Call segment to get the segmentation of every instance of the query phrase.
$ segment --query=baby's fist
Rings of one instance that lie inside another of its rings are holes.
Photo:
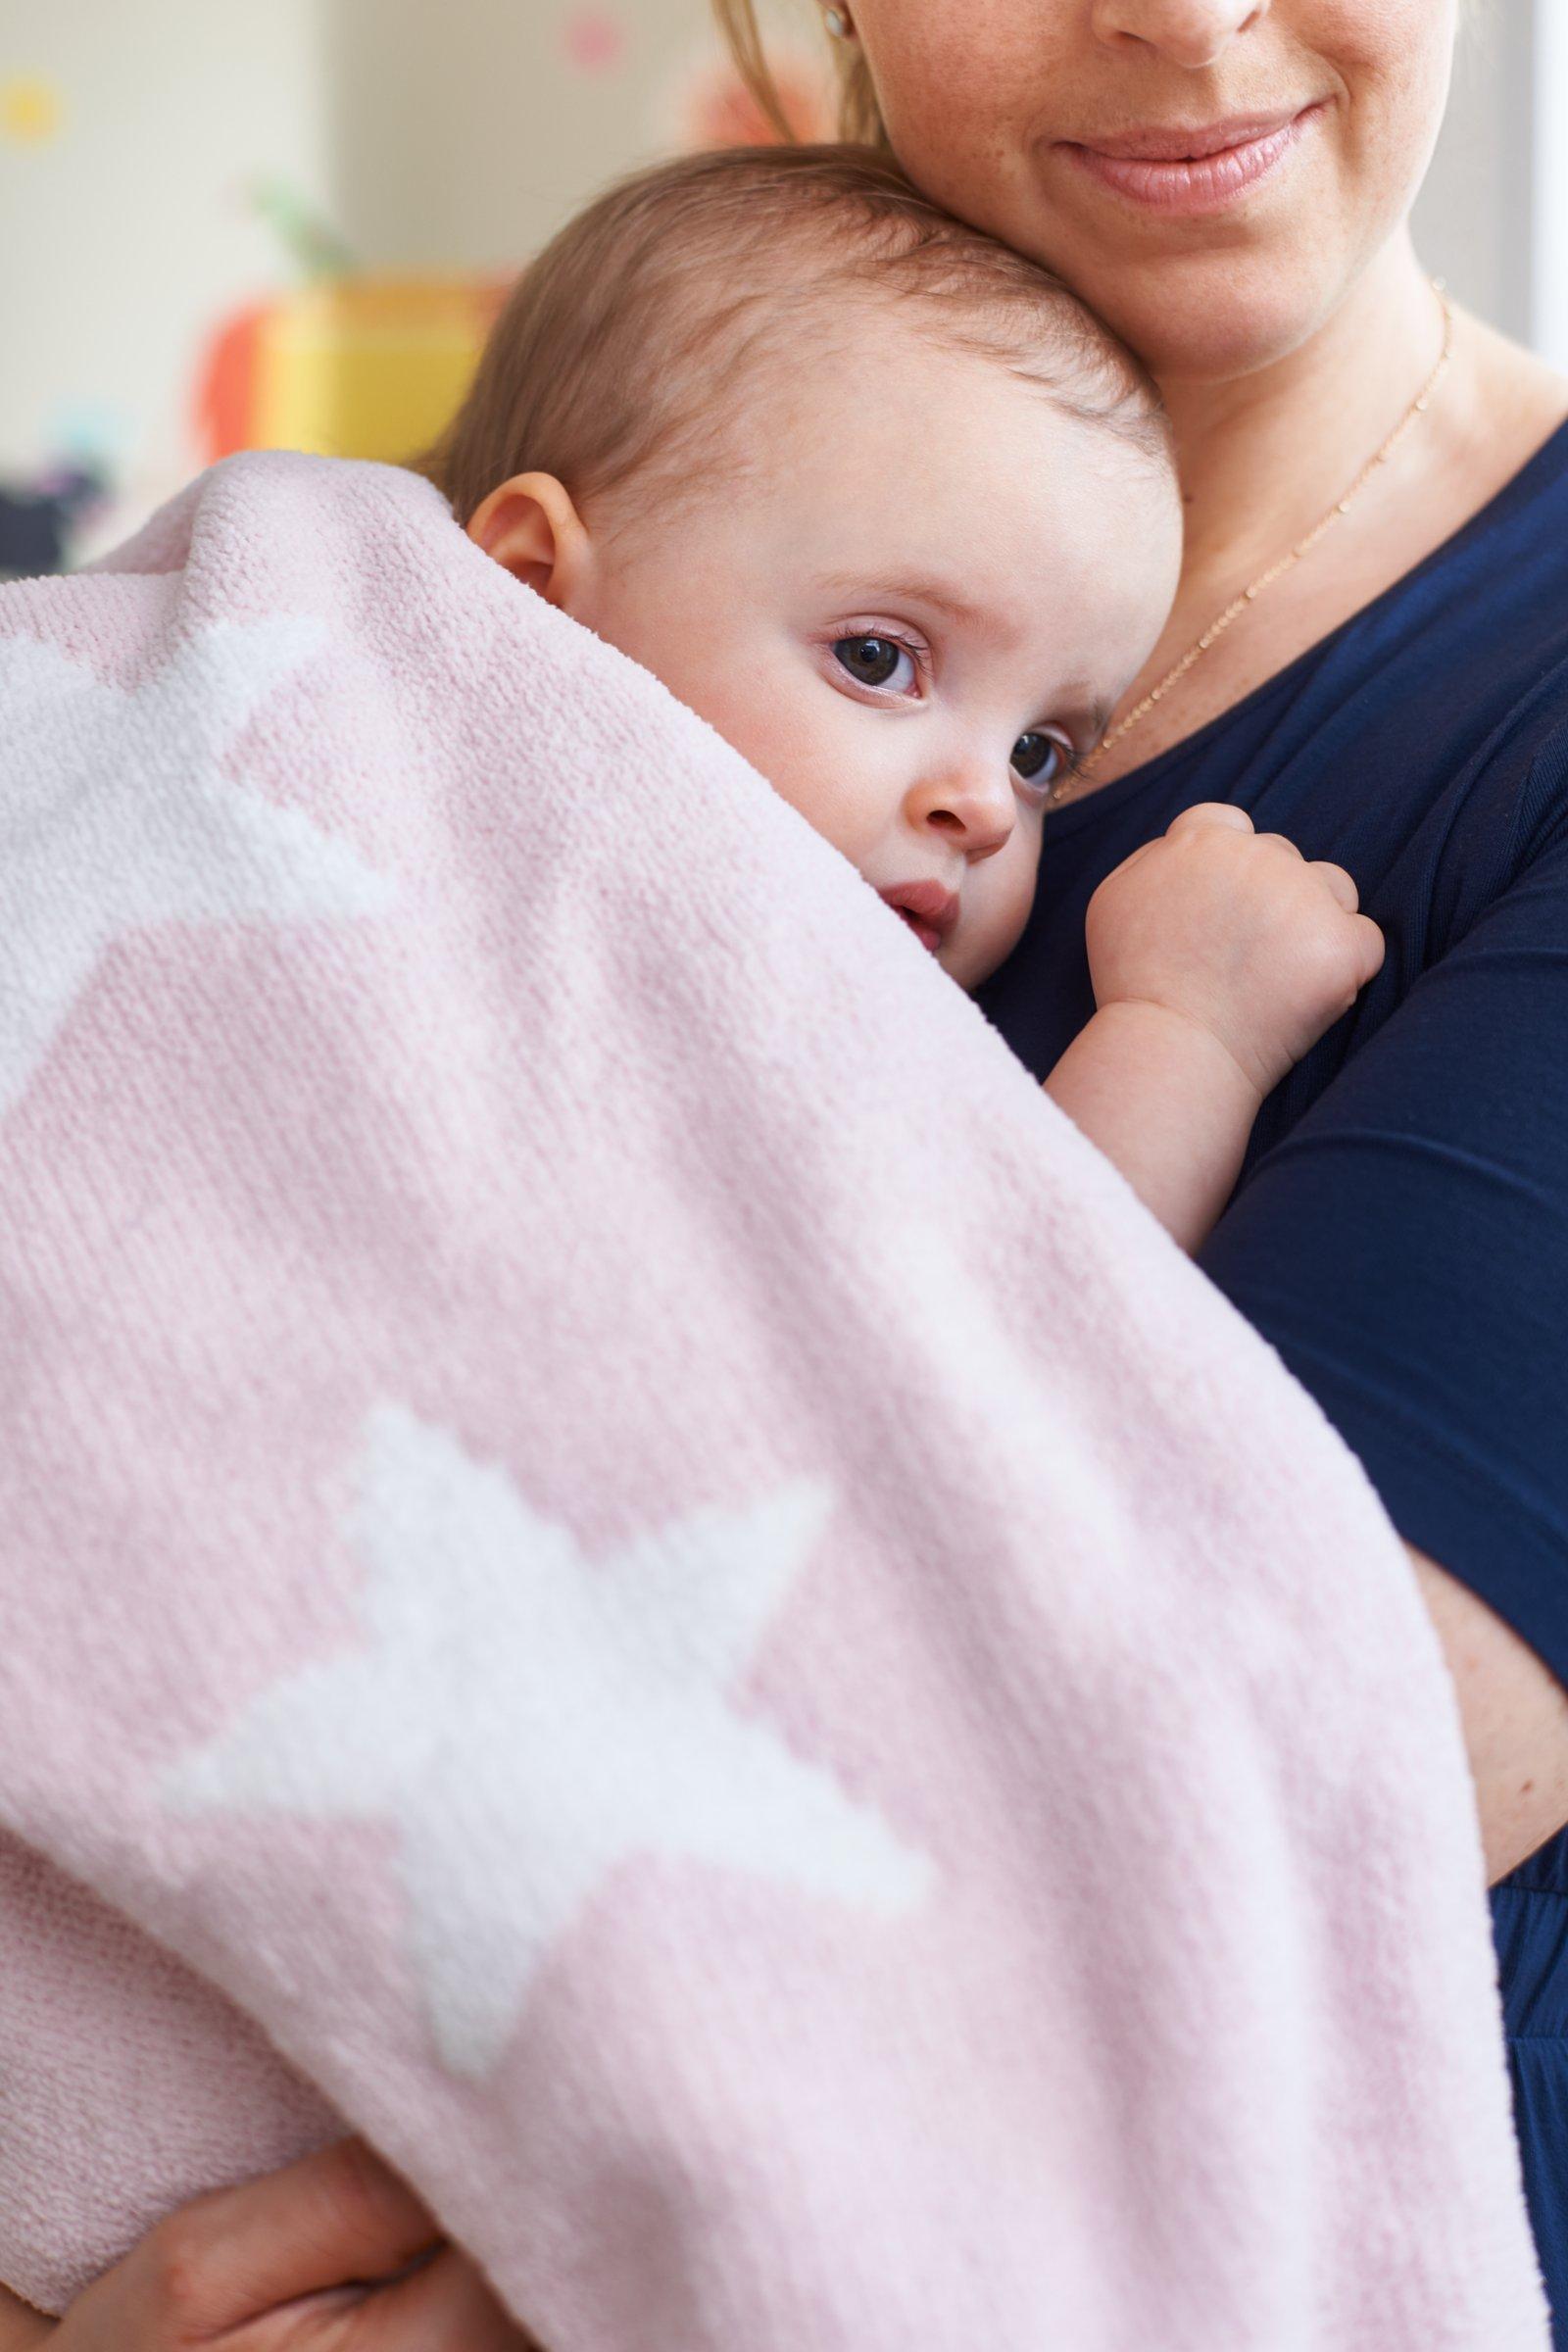
[[[1283,835],[1257,834],[1248,813],[1227,804],[1200,804],[1181,812],[1162,837],[1135,852],[1101,884],[1087,910],[1086,938],[1097,1003],[1153,1002],[1204,1027],[1223,1044],[1262,1095],[1267,1093],[1346,1010],[1382,964],[1385,944],[1378,926],[1359,913],[1356,887],[1345,869],[1325,861],[1308,862]]]

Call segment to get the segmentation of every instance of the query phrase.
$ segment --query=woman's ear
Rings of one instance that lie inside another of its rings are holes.
[[[540,471],[514,475],[491,492],[472,514],[466,526],[467,535],[510,573],[568,614],[573,614],[586,590],[593,553],[588,533],[567,491],[556,477]]]

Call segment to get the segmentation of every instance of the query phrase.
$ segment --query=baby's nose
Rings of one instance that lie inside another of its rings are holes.
[[[916,790],[916,820],[946,835],[952,844],[972,858],[991,854],[1007,840],[1016,820],[1016,798],[1009,778],[989,766],[952,770],[924,781]]]

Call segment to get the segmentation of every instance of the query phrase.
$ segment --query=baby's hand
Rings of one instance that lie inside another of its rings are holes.
[[[1265,1095],[1351,1004],[1382,964],[1385,941],[1377,925],[1359,913],[1356,886],[1343,867],[1307,860],[1280,834],[1257,835],[1247,812],[1225,804],[1200,804],[1179,814],[1162,837],[1135,852],[1101,884],[1088,908],[1085,933],[1098,1006],[1117,1002],[1152,1003],[1198,1023],[1214,1035]]]

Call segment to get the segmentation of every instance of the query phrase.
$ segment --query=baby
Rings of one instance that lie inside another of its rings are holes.
[[[492,335],[464,409],[420,468],[444,491],[473,540],[513,575],[645,666],[727,739],[848,859],[957,983],[972,990],[1007,956],[1028,919],[1052,789],[1087,755],[1160,636],[1178,581],[1182,520],[1167,432],[1154,390],[1116,341],[1050,274],[925,201],[888,162],[858,148],[725,151],[652,170],[610,191],[569,225],[525,273]],[[1192,808],[1104,881],[1089,908],[1087,941],[1098,1010],[1045,1084],[1187,1248],[1200,1242],[1230,1195],[1260,1102],[1379,968],[1383,944],[1342,868],[1312,864],[1231,807]]]

